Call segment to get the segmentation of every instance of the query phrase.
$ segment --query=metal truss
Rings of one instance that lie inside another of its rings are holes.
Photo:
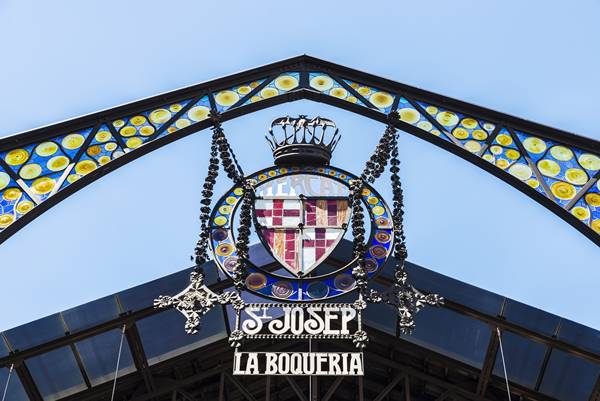
[[[76,332],[28,349],[14,350],[7,356],[0,359],[0,367],[15,364],[15,370],[30,400],[41,401],[42,397],[27,367],[27,359],[67,346],[77,356],[76,342],[125,326],[125,335],[137,371],[118,379],[116,400],[141,401],[160,400],[183,401],[222,400],[294,400],[303,399],[307,401],[348,400],[410,400],[415,401],[456,400],[494,401],[507,398],[503,378],[492,375],[498,344],[495,336],[490,336],[487,353],[480,369],[369,327],[372,340],[365,350],[365,377],[329,377],[295,378],[274,377],[258,378],[231,375],[233,352],[226,338],[203,347],[151,366],[148,362],[136,325],[138,321],[162,311],[151,307],[135,312],[125,313],[110,321]],[[559,340],[557,335],[546,335],[534,332],[505,320],[502,311],[495,318],[457,303],[447,301],[442,307],[476,319],[488,325],[492,332],[499,328],[546,345],[549,353],[557,349],[599,364],[600,355]],[[306,341],[265,341],[248,344],[249,351],[304,351],[307,346]],[[88,401],[105,400],[110,393],[113,384],[109,381],[65,398],[66,401]],[[511,382],[511,391],[516,399],[551,401],[555,400],[540,393],[538,384],[533,390]],[[356,349],[351,342],[323,339],[312,342],[313,349],[348,351]],[[210,290],[219,293],[231,287],[232,282],[228,280],[210,286]],[[600,379],[590,399],[597,400],[600,390]],[[376,280],[385,285],[391,284],[380,275]]]
[[[401,118],[396,127],[442,148],[476,165],[509,184],[546,207],[600,246],[600,142],[456,100],[308,56],[293,58],[53,125],[0,139],[0,244],[39,215],[78,190],[135,159],[174,141],[209,127],[208,111],[215,108],[225,121],[282,103],[305,99],[326,103],[381,122],[388,122],[387,114],[397,110]],[[50,166],[50,157],[62,156]]]

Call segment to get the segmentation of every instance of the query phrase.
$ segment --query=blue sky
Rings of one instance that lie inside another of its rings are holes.
[[[541,123],[599,139],[597,94],[600,90],[599,1],[456,1],[400,2],[396,1],[364,2],[262,2],[57,1],[3,0],[0,4],[0,37],[5,38],[0,66],[0,137],[56,122],[304,53]],[[208,136],[203,131],[150,154],[105,177],[59,204],[0,246],[0,331],[187,267],[198,230],[197,218],[201,179],[206,170]],[[463,160],[405,133],[400,139],[403,180],[406,196],[409,260],[439,272],[600,329],[596,294],[600,275],[600,248],[546,209],[508,185]],[[287,114],[325,115],[337,122],[343,137],[332,163],[350,171],[359,171],[384,128],[381,124],[324,105],[303,101],[272,108],[226,123],[225,128],[247,172],[273,163],[263,135],[272,118]],[[389,199],[388,182],[384,181],[375,186]],[[215,194],[230,186],[223,177]]]

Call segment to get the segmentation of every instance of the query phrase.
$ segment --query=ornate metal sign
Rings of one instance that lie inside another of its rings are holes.
[[[364,375],[363,350],[369,340],[362,323],[362,314],[369,302],[390,304],[396,308],[401,332],[410,332],[414,326],[414,314],[426,304],[437,305],[443,301],[438,295],[424,295],[408,284],[404,264],[406,256],[402,223],[402,193],[398,176],[397,139],[394,129],[389,127],[360,177],[328,164],[340,136],[333,121],[321,118],[280,118],[273,121],[268,138],[276,164],[245,177],[237,164],[218,121],[217,115],[212,115],[215,123],[209,173],[204,185],[201,220],[203,228],[196,250],[196,261],[200,266],[206,259],[206,246],[210,246],[216,264],[224,275],[232,280],[237,290],[216,294],[205,285],[200,267],[191,275],[191,285],[173,297],[161,296],[155,302],[155,307],[175,307],[187,318],[186,331],[191,334],[198,332],[202,316],[216,304],[230,304],[235,312],[235,325],[228,340],[235,349],[233,373],[251,375]],[[243,344],[248,341],[295,341],[315,339],[351,341],[359,352],[242,352]],[[393,289],[383,294],[368,288],[368,282],[381,271],[393,250],[398,261]],[[276,265],[260,266],[253,264],[248,255],[248,240],[252,223],[262,243],[275,260]],[[391,211],[384,200],[370,184],[380,176],[390,159],[395,210]],[[218,171],[218,155],[234,185],[210,210],[212,190]],[[344,263],[329,263],[330,258],[351,225],[354,242],[353,255],[343,255]],[[356,292],[355,302],[333,304],[329,299]],[[266,299],[265,303],[245,303],[242,290]],[[370,226],[368,232],[364,226],[365,213],[369,218]],[[281,134],[273,133],[279,127]]]

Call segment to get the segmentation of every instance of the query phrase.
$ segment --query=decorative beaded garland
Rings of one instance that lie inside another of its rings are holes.
[[[265,270],[248,262],[246,266],[245,288],[259,296],[281,301],[304,302],[333,298],[353,291],[356,287],[352,273],[356,258],[346,265],[324,275],[303,277],[289,277]],[[244,185],[238,184],[231,188],[216,204],[210,217],[210,245],[217,265],[228,276],[235,280],[240,255],[244,250],[237,250],[234,231],[233,217],[241,204],[244,196]],[[364,248],[363,256],[365,269],[369,279],[378,274],[394,247],[394,238],[393,215],[381,196],[368,184],[363,183],[361,193],[362,203],[369,212],[371,224],[371,234]],[[301,174],[330,178],[340,183],[349,189],[357,177],[343,170],[329,166],[323,167],[304,166],[300,167],[270,167],[250,175],[246,179],[258,190],[260,186],[272,180],[287,176]]]

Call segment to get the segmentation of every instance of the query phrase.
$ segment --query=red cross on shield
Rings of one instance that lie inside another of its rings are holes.
[[[320,197],[260,197],[255,200],[255,215],[259,234],[276,260],[280,262],[289,272],[300,277],[306,275],[326,259],[335,248],[345,233],[349,219],[348,198]]]

